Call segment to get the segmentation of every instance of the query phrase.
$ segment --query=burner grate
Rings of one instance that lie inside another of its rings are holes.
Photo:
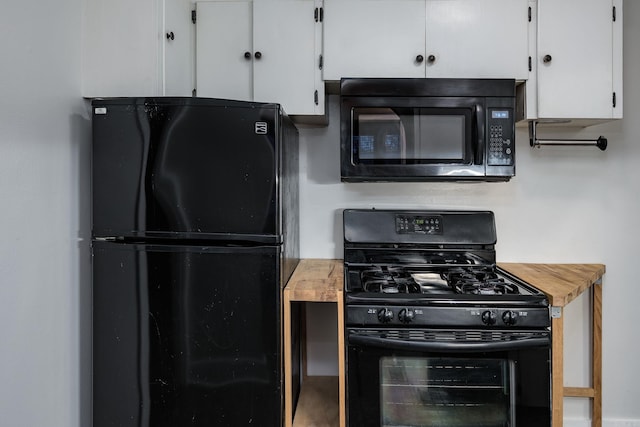
[[[495,272],[495,268],[491,267],[473,271],[467,270],[455,269],[448,273],[447,278],[449,285],[458,293],[463,294],[486,295],[510,295],[519,294],[518,288],[515,284],[507,282]]]
[[[495,266],[444,266],[436,268],[431,267],[419,269],[401,266],[381,266],[364,269],[360,274],[363,291],[373,293],[400,294],[419,294],[452,293],[474,295],[515,295],[520,293],[517,285],[507,281],[496,273]]]
[[[403,268],[395,267],[388,268],[383,267],[365,270],[361,274],[361,279],[365,292],[384,293],[419,293],[420,291],[418,286],[408,273]]]

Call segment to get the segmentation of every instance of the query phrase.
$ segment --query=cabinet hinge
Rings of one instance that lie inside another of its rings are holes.
[[[196,24],[196,18],[197,14],[196,10],[192,10],[191,13],[191,19],[193,24]]]
[[[319,103],[319,97],[318,90],[315,90],[314,95],[314,101],[315,105],[318,105]]]
[[[616,22],[616,8],[617,7],[613,6],[612,15],[613,22]]]
[[[318,66],[319,64],[319,69],[322,70],[323,68],[323,55],[319,55],[319,61]]]
[[[197,95],[197,91],[195,87],[192,91],[192,97],[196,97]]]
[[[314,18],[315,22],[323,22],[323,8],[321,7],[319,8],[315,8],[314,13]]]
[[[532,70],[532,58],[530,55],[528,58],[528,69],[530,73]]]
[[[531,22],[532,20],[532,8],[530,7],[528,7],[528,21]]]
[[[613,92],[612,100],[613,108],[615,108],[617,103],[616,94],[617,93]]]

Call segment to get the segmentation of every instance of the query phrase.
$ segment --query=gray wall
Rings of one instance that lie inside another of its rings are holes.
[[[0,414],[2,426],[41,426],[62,427],[87,426],[89,403],[86,387],[89,379],[88,327],[90,322],[88,233],[89,227],[89,125],[84,104],[80,96],[81,0],[53,1],[3,2],[0,17],[0,219]]]

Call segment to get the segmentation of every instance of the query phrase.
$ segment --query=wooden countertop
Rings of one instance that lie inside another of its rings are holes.
[[[542,291],[549,297],[551,305],[564,307],[586,290],[594,283],[601,279],[605,272],[605,264],[547,264],[525,263],[498,263],[498,266]],[[287,289],[291,301],[335,302],[342,297],[344,275],[343,260],[337,259],[302,259],[288,282]]]
[[[605,272],[605,265],[601,264],[554,264],[512,263],[498,263],[499,267],[530,284],[547,295],[551,305],[563,307],[572,301],[596,282],[601,279]]]
[[[302,259],[289,280],[285,290],[289,293],[289,301],[330,302],[337,302],[339,298],[341,299],[344,286],[343,260],[333,259]]]

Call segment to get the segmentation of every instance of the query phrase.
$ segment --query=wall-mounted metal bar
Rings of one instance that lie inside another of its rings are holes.
[[[530,146],[538,148],[542,146],[595,146],[604,151],[607,147],[607,140],[605,137],[601,136],[594,140],[584,139],[541,139],[537,138],[536,130],[538,122],[534,121],[529,121],[529,132]]]

